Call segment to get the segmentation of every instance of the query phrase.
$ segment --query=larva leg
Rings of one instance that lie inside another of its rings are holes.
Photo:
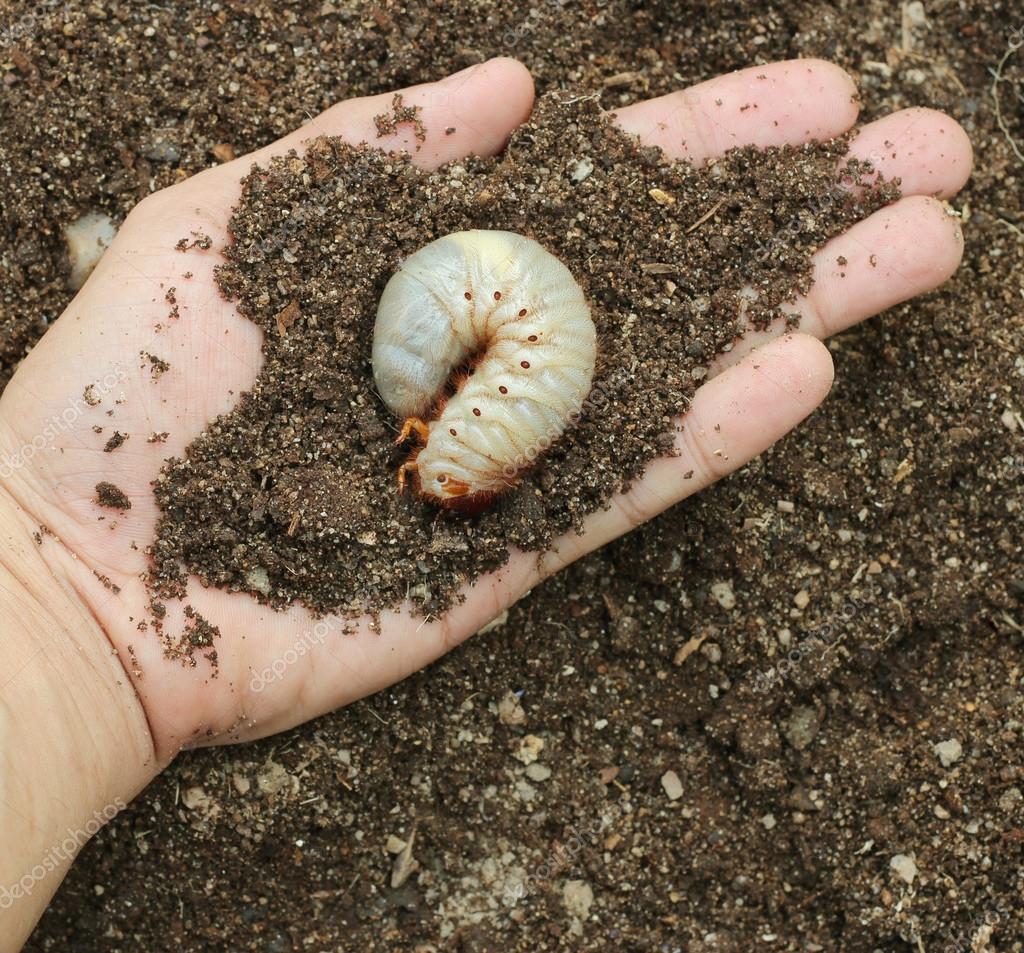
[[[415,459],[411,459],[399,467],[397,474],[398,490],[400,495],[404,493],[407,482],[407,474],[417,471],[417,464]]]
[[[409,417],[404,422],[400,432],[395,441],[396,446],[402,444],[409,438],[410,434],[414,432],[421,442],[426,443],[429,433],[429,427],[424,421],[416,417]]]

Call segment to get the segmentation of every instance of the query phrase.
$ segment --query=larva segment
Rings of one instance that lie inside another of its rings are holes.
[[[404,261],[385,287],[378,309],[373,342],[373,365],[376,388],[390,409],[405,419],[402,440],[415,431],[423,444],[412,467],[406,465],[401,473],[412,472],[421,495],[446,503],[489,499],[514,485],[516,474],[531,464],[556,440],[579,412],[592,385],[596,356],[596,332],[583,291],[564,265],[534,240],[506,231],[474,230],[454,233],[430,243]],[[474,359],[474,369],[449,399],[443,399],[455,372]]]

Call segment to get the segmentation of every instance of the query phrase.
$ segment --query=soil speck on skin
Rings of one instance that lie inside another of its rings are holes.
[[[107,441],[103,448],[104,453],[110,453],[120,448],[129,439],[129,435],[116,431]]]
[[[373,117],[378,139],[394,134],[402,124],[406,124],[412,127],[416,141],[422,144],[426,139],[426,130],[421,118],[421,110],[419,106],[404,106],[402,93],[395,93],[393,97],[390,111]]]
[[[97,502],[103,507],[126,511],[132,508],[131,502],[125,493],[112,483],[103,481],[96,485]]]
[[[140,352],[140,357],[149,364],[151,379],[155,381],[170,369],[170,364],[165,360],[147,352]]]
[[[195,249],[206,251],[213,247],[213,239],[208,235],[197,231],[193,231],[190,238],[187,237],[179,239],[175,246],[176,251],[185,252]],[[173,289],[168,293],[173,295]]]
[[[161,640],[164,650],[164,658],[194,668],[199,664],[196,655],[200,655],[210,663],[212,670],[211,678],[217,678],[219,661],[217,651],[213,646],[215,640],[221,637],[220,629],[208,620],[190,605],[184,607],[185,624],[181,632],[176,635],[168,631],[165,621],[166,608],[162,603],[154,602],[150,606],[152,626]]]
[[[120,587],[113,583],[108,576],[97,571],[94,572],[95,577],[100,581],[103,586],[115,595],[119,595],[121,591]]]

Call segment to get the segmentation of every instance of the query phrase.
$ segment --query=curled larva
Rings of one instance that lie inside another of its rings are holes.
[[[452,233],[427,245],[405,260],[389,281],[380,300],[374,331],[372,360],[376,386],[387,407],[405,419],[399,442],[415,433],[423,444],[399,470],[400,487],[410,473],[421,495],[448,504],[483,502],[513,485],[517,473],[536,459],[579,413],[592,385],[597,350],[596,332],[584,294],[566,266],[535,241],[508,231],[473,230]],[[446,397],[454,372],[468,365],[470,372],[456,376],[454,393]]]

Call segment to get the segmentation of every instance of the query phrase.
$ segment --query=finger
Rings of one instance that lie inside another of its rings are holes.
[[[799,330],[824,339],[901,302],[937,288],[957,270],[963,254],[963,239],[959,222],[939,200],[922,196],[911,196],[878,211],[826,244],[813,256],[814,283],[808,295],[799,299],[791,310],[800,317]],[[728,355],[723,355],[712,368],[712,373],[720,372],[784,331],[785,322],[781,320],[765,331],[748,331]]]
[[[963,254],[963,240],[958,218],[950,215],[940,201],[922,196],[908,197],[871,215],[825,245],[814,257],[815,283],[809,294],[797,304],[803,329],[819,337],[831,335],[903,301],[932,290],[947,280],[957,269]]]
[[[924,108],[915,108],[899,111],[867,125],[856,136],[850,146],[850,155],[871,162],[878,173],[890,180],[899,178],[903,195],[932,195],[949,198],[961,189],[969,177],[973,160],[973,150],[966,132],[954,119],[938,111]],[[864,177],[867,184],[877,178],[878,174]]]
[[[385,150],[409,152],[416,164],[429,169],[471,154],[492,155],[501,151],[513,129],[529,118],[534,98],[533,80],[526,68],[514,59],[501,57],[479,64],[436,82],[410,87],[405,90],[349,100],[335,105],[281,140],[238,161],[247,169],[252,162],[263,164],[273,156],[284,154],[293,149],[301,151],[304,143],[321,136],[339,136],[353,145],[365,142]],[[404,109],[416,109],[415,118],[397,122],[391,132],[382,133],[395,119],[396,94]],[[379,126],[378,117],[385,117]]]
[[[733,147],[752,145],[762,148],[832,138],[850,130],[858,116],[857,89],[851,77],[839,67],[821,59],[787,61],[740,70],[664,96],[629,106],[615,112],[619,127],[640,137],[645,144],[659,146],[670,158],[684,158],[696,165],[721,156]]]

